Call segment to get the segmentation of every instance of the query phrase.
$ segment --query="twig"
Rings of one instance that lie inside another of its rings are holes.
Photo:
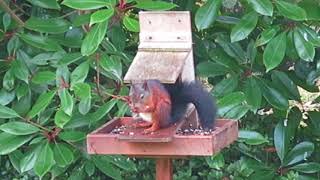
[[[102,97],[100,89],[100,68],[99,64],[100,58],[100,54],[98,53],[96,53],[95,62],[96,60],[96,72],[95,81],[98,95],[101,97]]]
[[[64,16],[57,17],[60,18],[64,18],[70,15],[72,15],[72,14],[77,12],[77,10],[73,10],[75,11],[72,11],[63,15]]]
[[[23,120],[32,125],[33,125],[46,132],[51,132],[51,130],[39,124],[34,122],[29,119],[25,118],[22,117]]]
[[[16,15],[4,1],[5,0],[0,0],[0,7],[1,7],[3,8],[5,12],[9,13],[12,18],[17,22],[19,26],[24,26],[24,22]]]

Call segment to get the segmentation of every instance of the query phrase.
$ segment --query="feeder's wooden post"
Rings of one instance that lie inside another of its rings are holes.
[[[173,180],[173,170],[172,159],[170,158],[157,158],[156,161],[156,180]]]

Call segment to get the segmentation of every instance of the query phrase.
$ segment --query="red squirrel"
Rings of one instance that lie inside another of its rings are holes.
[[[144,121],[135,125],[137,127],[150,127],[144,130],[145,133],[153,132],[166,127],[178,121],[182,118],[186,111],[188,103],[193,103],[198,113],[200,124],[204,129],[212,129],[214,124],[216,113],[216,106],[213,98],[202,86],[198,81],[186,82],[177,82],[174,84],[162,84],[157,80],[147,80],[142,83],[133,83],[131,86],[129,95],[130,101],[130,107],[132,112],[138,114]]]

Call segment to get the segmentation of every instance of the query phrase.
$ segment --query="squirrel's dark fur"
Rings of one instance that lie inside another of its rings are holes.
[[[193,103],[198,113],[199,118],[201,126],[206,129],[212,129],[213,127],[216,114],[216,108],[213,97],[206,91],[198,81],[186,82],[178,82],[174,84],[167,84],[163,85],[157,80],[147,80],[143,83],[138,83],[132,84],[130,91],[131,107],[132,111],[136,113],[140,113],[141,115],[150,117],[149,122],[149,126],[152,126],[146,131],[154,131],[160,128],[166,127],[182,119],[186,111],[188,103]],[[148,125],[145,124],[142,126],[146,127]]]

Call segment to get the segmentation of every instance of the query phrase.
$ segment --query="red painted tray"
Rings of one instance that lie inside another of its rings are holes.
[[[152,134],[144,134],[142,128],[128,128],[120,133],[114,133],[117,128],[123,125],[127,125],[132,122],[132,117],[124,117],[122,118],[115,118],[98,129],[87,135],[87,150],[89,154],[121,154],[135,156],[209,156],[216,153],[236,140],[238,136],[238,126],[237,121],[232,120],[218,119],[215,125],[215,129],[211,134],[207,135],[198,134],[184,135],[178,132],[181,127],[186,127],[186,121],[183,121],[168,128],[157,131]]]

